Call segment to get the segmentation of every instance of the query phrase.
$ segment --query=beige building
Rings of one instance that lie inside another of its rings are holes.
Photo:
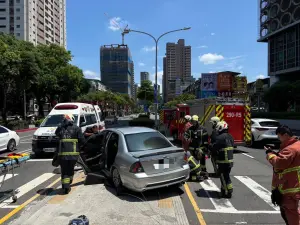
[[[183,86],[185,81],[190,81],[191,77],[191,46],[185,46],[185,39],[179,39],[177,43],[166,43],[166,57],[164,57],[163,68],[164,73],[163,76],[163,90],[164,102],[169,101],[176,97],[178,88],[178,79]]]
[[[11,34],[15,35],[18,39],[29,41],[35,44],[47,44],[54,43],[66,47],[66,0],[0,0],[0,32]]]

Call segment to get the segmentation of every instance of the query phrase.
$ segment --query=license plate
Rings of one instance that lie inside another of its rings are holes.
[[[46,152],[55,152],[56,150],[56,148],[44,148],[43,151]]]

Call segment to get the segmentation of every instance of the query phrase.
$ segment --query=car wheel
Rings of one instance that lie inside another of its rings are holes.
[[[8,142],[7,149],[7,150],[13,152],[16,148],[16,143],[14,139],[12,139]]]
[[[117,196],[121,195],[122,191],[123,191],[123,187],[121,179],[119,172],[116,168],[113,168],[112,173],[112,179],[114,186],[115,187]]]

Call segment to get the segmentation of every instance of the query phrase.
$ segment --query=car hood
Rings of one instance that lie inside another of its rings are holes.
[[[179,152],[184,152],[183,148],[180,148],[175,146],[173,147],[166,148],[160,149],[151,150],[143,151],[133,152],[129,152],[133,157],[138,158],[142,158],[152,156],[168,154]]]
[[[58,127],[42,127],[38,128],[35,132],[34,135],[39,136],[55,136],[55,132],[57,128]]]

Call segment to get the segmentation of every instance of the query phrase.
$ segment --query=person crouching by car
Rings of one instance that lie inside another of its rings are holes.
[[[98,129],[96,125],[92,126],[94,127],[87,127],[85,131],[84,132],[84,136],[86,139],[93,135],[98,133]]]

